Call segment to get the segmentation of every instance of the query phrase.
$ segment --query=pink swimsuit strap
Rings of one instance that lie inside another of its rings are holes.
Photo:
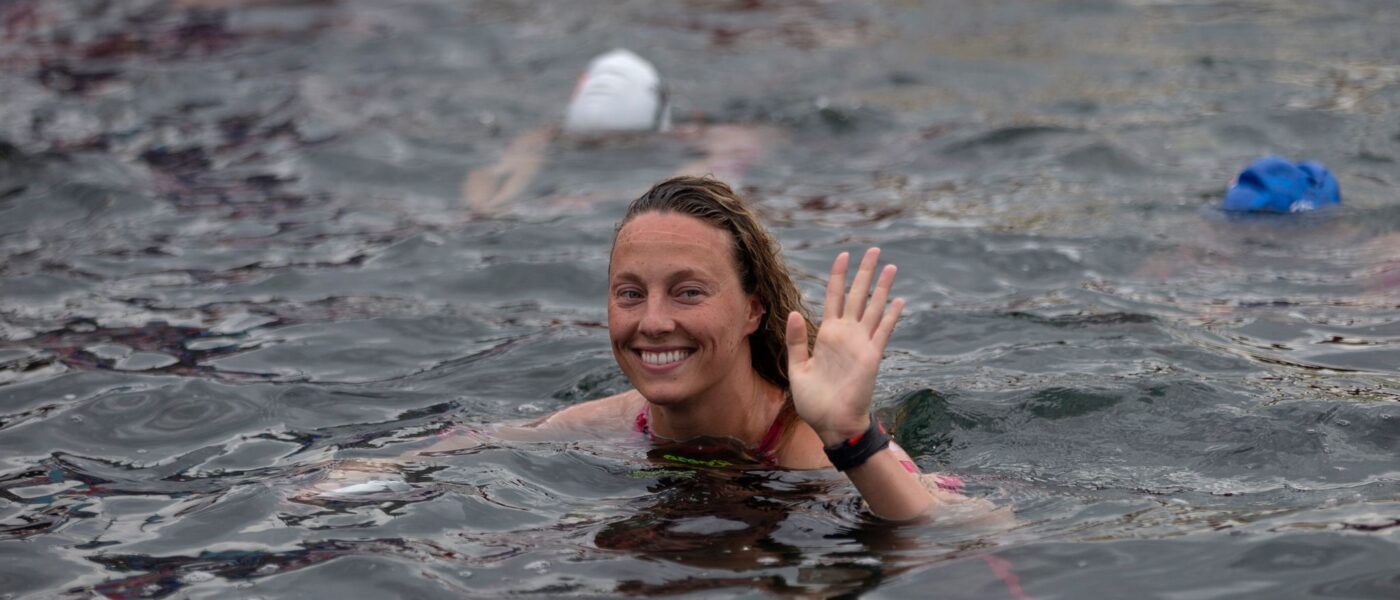
[[[771,466],[777,466],[776,457],[773,453],[781,437],[784,421],[783,417],[786,411],[782,411],[775,419],[758,445],[749,450],[755,457],[765,464]],[[634,429],[638,432],[647,435],[652,442],[667,441],[650,431],[649,422],[650,404],[646,403],[635,419]]]

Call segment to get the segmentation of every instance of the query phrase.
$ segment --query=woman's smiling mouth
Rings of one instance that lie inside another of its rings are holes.
[[[679,363],[690,356],[694,350],[686,349],[678,349],[663,351],[637,350],[640,356],[642,361],[645,365],[656,367],[664,367]]]

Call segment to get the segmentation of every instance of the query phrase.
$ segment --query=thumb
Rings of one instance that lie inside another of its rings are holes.
[[[809,357],[807,330],[805,320],[801,313],[793,310],[788,316],[786,327],[786,339],[788,354],[788,362],[790,371],[793,366],[805,363]]]

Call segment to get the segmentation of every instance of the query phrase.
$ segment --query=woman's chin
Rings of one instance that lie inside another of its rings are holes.
[[[677,405],[683,403],[690,395],[678,386],[668,385],[650,385],[645,382],[634,382],[634,386],[643,397],[650,403],[660,405]]]

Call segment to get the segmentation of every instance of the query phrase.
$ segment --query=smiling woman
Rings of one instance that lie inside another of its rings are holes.
[[[833,262],[819,328],[815,324],[780,254],[779,244],[728,185],[713,179],[682,176],[662,181],[632,203],[617,229],[609,264],[608,328],[614,358],[634,388],[620,394],[574,405],[526,425],[494,428],[493,436],[507,439],[614,438],[641,434],[654,447],[648,456],[683,465],[801,469],[836,468],[850,478],[876,517],[904,521],[927,515],[944,504],[965,502],[957,477],[925,476],[871,414],[872,393],[883,351],[905,302],[888,298],[897,270],[890,264],[877,272],[879,248],[868,249],[847,289],[849,254],[841,253]],[[450,436],[417,454],[453,451],[481,441],[479,436]],[[345,494],[345,487],[327,493]]]
[[[714,444],[718,440],[733,442],[762,464],[792,469],[838,468],[852,480],[875,515],[899,521],[924,515],[942,499],[955,499],[921,476],[910,458],[869,414],[874,383],[882,353],[903,305],[903,299],[888,301],[896,267],[887,264],[876,276],[879,249],[866,252],[847,291],[848,254],[842,253],[833,262],[820,329],[814,327],[773,237],[729,186],[708,178],[678,177],[661,182],[631,204],[616,234],[609,267],[608,327],[614,356],[634,390],[567,408],[532,425],[536,429],[639,430],[658,443]]]

